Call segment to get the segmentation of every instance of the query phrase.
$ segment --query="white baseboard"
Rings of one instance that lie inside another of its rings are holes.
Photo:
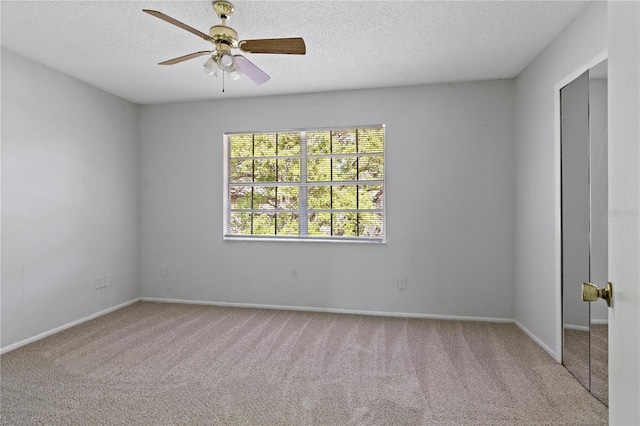
[[[589,330],[589,326],[582,326],[567,324],[566,325],[565,323],[564,328],[571,330],[588,332]]]
[[[593,324],[602,325],[608,325],[608,319],[591,319],[591,323]]]
[[[0,348],[0,355],[16,349],[20,347],[50,336],[59,332],[109,313],[115,311],[132,304],[141,300],[137,298],[123,303],[88,316],[72,322],[63,325],[24,340],[12,344],[2,348]]]
[[[141,301],[165,303],[191,304],[230,307],[282,310],[334,313],[362,315],[413,318],[472,321],[506,323],[514,323],[514,319],[501,318],[479,317],[460,316],[438,315],[415,313],[391,312],[379,311],[324,308],[301,306],[276,305],[245,303],[190,300],[159,298],[141,297]]]
[[[533,340],[549,354],[552,358],[558,362],[559,362],[555,351],[554,351],[550,348],[529,330],[517,321],[514,321],[515,324]]]

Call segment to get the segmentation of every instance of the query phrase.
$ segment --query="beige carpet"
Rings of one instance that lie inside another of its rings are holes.
[[[593,395],[606,405],[608,405],[608,325],[595,324],[591,324],[590,331],[581,331],[569,329],[564,329],[564,365]]]
[[[570,425],[607,424],[607,409],[513,324],[506,324],[410,319],[150,303],[138,303],[1,356],[1,424],[22,425],[237,425]]]
[[[590,335],[589,331],[584,331],[564,328],[563,355],[563,363],[569,372],[571,372],[576,378],[586,389],[590,389]]]
[[[590,365],[591,373],[591,392],[604,403],[608,405],[608,325],[596,324],[591,324],[591,361]]]

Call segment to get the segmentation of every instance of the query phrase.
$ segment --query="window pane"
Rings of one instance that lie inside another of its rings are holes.
[[[333,209],[354,209],[354,210],[358,208],[357,199],[357,189],[356,185],[345,185],[341,186],[333,186]]]
[[[357,213],[333,213],[333,235],[340,236],[357,236]]]
[[[290,133],[278,133],[278,149],[277,156],[296,156],[300,155],[300,132],[294,132]]]
[[[309,235],[314,236],[331,236],[331,213],[310,213],[308,217],[308,231]]]
[[[358,161],[358,180],[383,180],[383,156],[361,156]]]
[[[382,185],[358,185],[359,199],[359,209],[383,209],[383,192]]]
[[[330,131],[314,131],[312,132],[307,132],[307,151],[308,155],[331,154],[330,143]]]
[[[308,186],[308,201],[309,209],[329,209],[331,206],[331,186]]]
[[[276,159],[271,159],[269,160],[254,160],[254,182],[276,182]]]
[[[231,209],[252,209],[252,187],[234,186],[230,186],[229,191],[229,200]]]
[[[299,233],[299,225],[298,214],[294,213],[277,213],[276,216],[276,230],[276,234],[279,235],[297,236]]]
[[[333,158],[333,171],[332,180],[335,181],[356,180],[357,172],[357,164],[356,157],[341,157],[339,158]]]
[[[269,156],[276,156],[276,133],[270,133],[268,134],[256,134],[254,138],[254,157]]]
[[[333,130],[332,133],[332,153],[344,154],[347,153],[356,153],[356,130]]]
[[[300,182],[300,159],[277,159],[277,174],[278,182]]]
[[[253,134],[244,134],[240,135],[230,135],[231,157],[247,157],[252,156]]]
[[[251,222],[252,214],[244,212],[232,212],[230,216],[229,228],[229,232],[232,234],[251,235]]]
[[[253,213],[253,235],[275,235],[275,213]]]
[[[296,210],[299,208],[299,188],[297,187],[282,186],[277,188],[277,209]]]
[[[252,182],[253,178],[253,160],[230,160],[230,178],[231,182]]]
[[[331,181],[331,158],[312,158],[307,160],[307,182],[320,181]]]
[[[276,208],[276,187],[253,187],[253,209],[257,209],[272,210]]]
[[[383,149],[384,145],[383,141],[384,139],[384,134],[382,129],[374,129],[358,129],[358,153],[383,153]]]
[[[383,222],[381,213],[358,213],[358,236],[381,236],[382,234]]]

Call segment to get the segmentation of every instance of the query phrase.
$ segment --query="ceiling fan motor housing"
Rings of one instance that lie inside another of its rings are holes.
[[[223,25],[217,25],[211,27],[209,33],[210,37],[216,42],[220,42],[236,47],[237,45],[238,36],[237,32],[233,29],[227,26]]]

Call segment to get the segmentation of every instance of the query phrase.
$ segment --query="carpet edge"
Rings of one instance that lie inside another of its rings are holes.
[[[548,346],[540,339],[523,325],[514,319],[514,324],[524,332],[529,337],[535,342],[553,358],[557,363],[562,363],[561,354],[558,354],[554,351]]]
[[[135,303],[141,301],[141,298],[136,298],[125,302],[90,315],[74,321],[70,322],[28,338],[11,344],[4,347],[0,348],[0,354],[4,354],[26,345],[50,336],[75,326],[115,311]]]

